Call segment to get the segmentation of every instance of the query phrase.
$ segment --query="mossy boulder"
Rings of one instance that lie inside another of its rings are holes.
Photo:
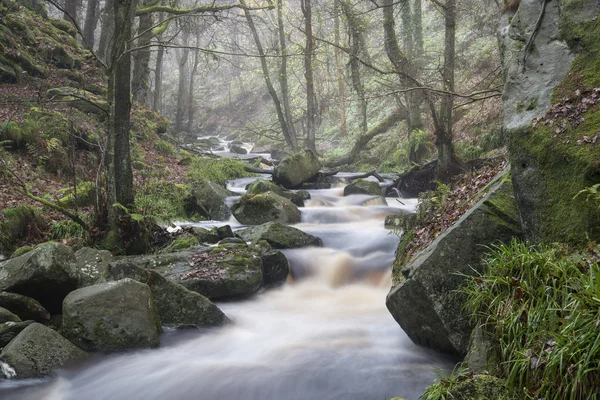
[[[311,150],[307,149],[296,154],[285,158],[275,167],[273,175],[273,182],[286,188],[291,189],[298,187],[303,183],[308,181],[316,176],[322,166],[316,154]]]
[[[76,259],[72,249],[57,243],[47,243],[19,257],[0,263],[0,290],[9,291],[31,297],[37,300],[52,313],[60,311],[62,301],[67,294],[77,288],[79,283],[79,275],[76,265]]]
[[[247,154],[248,152],[247,150],[239,145],[232,144],[231,146],[230,144],[230,151],[235,154]]]
[[[304,199],[310,199],[310,195],[308,192],[304,191],[301,193],[294,192],[286,190],[275,184],[273,182],[262,179],[258,179],[246,186],[246,194],[250,194],[255,195],[265,193],[270,191],[278,195],[288,199],[298,207],[304,207]]]
[[[322,240],[319,238],[306,233],[296,228],[276,222],[269,222],[261,225],[247,228],[236,231],[236,235],[248,242],[257,243],[262,240],[266,241],[270,245],[276,249],[287,249],[314,246],[318,247],[322,246]]]
[[[75,38],[77,31],[73,24],[70,22],[63,19],[58,19],[52,18],[51,20],[50,18],[50,23],[56,28],[65,33]]]
[[[173,252],[189,248],[200,244],[198,237],[193,234],[188,232],[185,232],[178,236],[164,249],[162,251],[166,253]]]
[[[484,326],[478,325],[473,330],[468,347],[468,351],[463,364],[471,373],[487,373],[498,376],[501,372],[501,364],[502,360],[501,353],[498,341],[487,331]]]
[[[480,374],[478,375],[470,376],[454,385],[449,391],[451,398],[459,400],[497,400],[510,399],[509,391],[504,380],[493,376]]]
[[[600,209],[595,201],[580,192],[600,183],[600,143],[596,141],[600,114],[594,89],[600,86],[600,39],[600,3],[589,1],[567,1],[547,2],[545,12],[535,36],[535,45],[528,55],[526,63],[522,65],[524,44],[531,35],[539,16],[540,4],[532,1],[520,2],[518,11],[510,21],[505,20],[502,59],[507,78],[503,96],[503,127],[507,140],[516,200],[525,238],[534,242],[565,242],[577,245],[600,240]]]
[[[236,194],[219,185],[207,180],[202,180],[194,183],[192,187],[190,196],[186,200],[186,212],[189,216],[198,215],[208,219],[220,221],[228,219],[232,212],[226,204],[226,198]]]
[[[110,252],[106,250],[102,250],[86,247],[84,247],[75,252],[77,267],[80,276],[79,287],[83,287],[92,285],[99,282],[98,281],[105,273],[109,264],[114,258]]]
[[[18,316],[7,309],[2,307],[0,307],[0,324],[7,322],[21,322],[21,320]]]
[[[106,280],[118,280],[129,278],[148,285],[152,293],[154,303],[162,324],[169,327],[182,328],[192,327],[201,328],[220,326],[226,323],[228,319],[220,309],[203,295],[189,290],[183,286],[168,280],[156,271],[142,268],[124,259],[110,264],[105,276]]]
[[[8,258],[15,258],[25,254],[33,250],[34,250],[34,248],[30,246],[22,246],[13,252],[13,254]]]
[[[19,320],[18,322],[13,321],[2,323],[0,323],[0,350],[6,346],[20,333],[26,328],[35,322],[31,320],[23,322]]]
[[[88,181],[78,183],[75,193],[72,188],[63,189],[59,191],[59,203],[64,206],[69,207],[78,206],[83,207],[93,205],[96,200],[96,186],[94,182]]]
[[[53,375],[57,369],[65,366],[69,363],[79,360],[86,357],[86,353],[74,345],[58,333],[51,329],[38,323],[33,323],[21,332],[4,348],[0,354],[0,360],[6,363],[13,368],[17,379],[37,378]]]
[[[354,194],[361,194],[378,196],[382,196],[382,190],[378,183],[362,179],[359,179],[354,182],[344,187],[344,196],[348,196]]]
[[[417,344],[462,357],[466,355],[470,336],[473,328],[469,316],[464,314],[463,308],[466,298],[458,290],[469,276],[483,273],[485,268],[481,259],[490,245],[502,243],[508,243],[514,238],[520,237],[521,232],[515,205],[510,175],[505,171],[483,190],[485,195],[451,227],[414,258],[411,263],[402,270],[404,280],[394,287],[387,296],[386,305],[392,315],[411,339]]]
[[[192,232],[196,237],[200,243],[214,244],[219,242],[221,239],[216,227],[209,230],[204,228],[198,227],[192,227]]]
[[[263,271],[263,282],[265,286],[274,286],[282,284],[285,282],[289,273],[289,263],[285,255],[281,251],[275,250],[269,250],[261,254],[261,258]]]
[[[109,106],[106,100],[102,97],[94,94],[85,90],[77,89],[70,87],[59,87],[50,89],[46,93],[49,98],[54,99],[68,101],[73,107],[86,114],[94,115],[102,119],[108,118]]]
[[[301,214],[297,207],[289,200],[272,192],[263,193],[255,195],[251,194],[247,194],[243,196],[233,205],[231,210],[236,219],[241,223],[247,225],[258,225],[272,221],[293,224],[301,221]]]
[[[161,323],[152,298],[151,290],[147,285],[128,278],[117,281],[97,284],[73,291],[64,299],[62,313],[62,331],[65,337],[83,349],[89,351],[111,351],[135,348],[157,347],[160,343]]]
[[[14,293],[6,292],[0,292],[0,306],[16,315],[22,320],[33,320],[42,323],[48,323],[51,317],[50,313],[38,302],[32,298]]]

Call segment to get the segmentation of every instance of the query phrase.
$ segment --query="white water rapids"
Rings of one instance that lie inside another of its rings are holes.
[[[282,287],[262,292],[244,301],[227,302],[218,304],[234,323],[230,326],[210,331],[171,331],[164,334],[161,348],[113,355],[98,355],[83,364],[70,367],[51,380],[37,381],[0,380],[0,398],[15,400],[152,400],[167,399],[190,400],[383,400],[397,396],[415,400],[434,379],[436,368],[452,369],[452,362],[414,345],[392,318],[385,306],[385,297],[391,284],[389,270],[399,238],[382,227],[385,215],[414,208],[416,200],[403,200],[405,206],[390,198],[387,205],[382,205],[367,196],[342,197],[342,189],[311,191],[312,198],[302,210],[303,222],[295,227],[322,238],[325,247],[285,250],[295,277]],[[228,222],[235,228],[240,226],[233,220]],[[236,183],[241,188],[247,181]]]

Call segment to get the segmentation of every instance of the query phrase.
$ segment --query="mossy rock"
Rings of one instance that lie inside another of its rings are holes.
[[[3,324],[7,322],[21,322],[21,320],[18,316],[7,309],[3,307],[0,307],[0,324]]]
[[[201,216],[208,219],[220,221],[228,219],[231,214],[231,210],[226,203],[226,198],[236,195],[220,185],[204,179],[194,183],[191,189],[190,194],[185,201],[185,206],[186,214],[191,217],[195,215]]]
[[[0,56],[0,83],[4,83],[13,84],[17,83],[21,81],[21,73],[20,68],[15,67],[14,63],[11,63],[5,59],[3,60]]]
[[[235,154],[247,154],[248,152],[246,149],[238,145],[231,145],[230,147],[230,151]]]
[[[106,100],[89,92],[69,87],[62,87],[58,88],[49,89],[46,93],[48,97],[66,100],[71,105],[80,111],[86,114],[91,114],[103,119],[108,116],[109,106]]]
[[[77,31],[74,25],[70,22],[63,19],[57,19],[51,18],[50,22],[54,27],[70,36],[75,37],[77,32]]]
[[[77,188],[76,195],[72,192],[72,188],[63,189],[59,191],[59,196],[64,195],[64,196],[59,198],[59,203],[65,207],[69,207],[80,206],[80,207],[89,206],[94,204],[96,199],[96,186],[94,182],[88,181],[78,183]]]
[[[14,293],[6,292],[1,291],[0,294],[0,306],[16,315],[22,320],[32,320],[43,323],[47,323],[50,319],[50,313],[37,301],[29,297]]]
[[[34,250],[34,248],[30,246],[23,246],[14,251],[14,253],[8,258],[15,258]]]
[[[510,399],[509,391],[504,380],[490,375],[475,375],[457,383],[450,391],[452,398],[459,400],[505,400]]]
[[[321,167],[321,164],[314,152],[310,150],[306,150],[285,158],[275,167],[273,175],[273,182],[286,188],[291,189],[298,187],[305,182],[316,176]]]
[[[265,193],[270,191],[278,195],[288,199],[298,207],[304,207],[304,199],[310,199],[310,194],[305,191],[301,191],[295,192],[284,189],[270,181],[260,178],[246,186],[246,194],[251,195],[255,195]]]
[[[301,214],[296,205],[289,200],[272,192],[267,192],[257,195],[247,194],[243,196],[232,206],[231,210],[236,219],[241,223],[247,225],[258,225],[272,221],[291,224],[300,222],[301,218]]]
[[[381,196],[383,192],[378,183],[362,179],[359,179],[354,182],[344,187],[344,196],[348,196],[354,194],[363,194],[368,195]]]
[[[105,274],[109,264],[114,258],[110,252],[106,250],[101,250],[88,247],[84,247],[75,252],[78,272],[80,277],[79,287],[89,286],[97,283]]]
[[[192,233],[185,232],[180,235],[171,242],[167,247],[162,251],[166,253],[187,249],[196,245],[200,244],[199,239]]]
[[[296,228],[276,222],[270,222],[261,225],[247,228],[236,231],[236,235],[248,242],[252,242],[253,244],[257,244],[261,241],[265,241],[271,246],[276,249],[287,249],[313,246],[318,247],[322,246],[322,240],[319,238],[306,233]]]
[[[192,227],[192,232],[197,238],[200,243],[215,244],[221,240],[220,236],[216,228],[209,230],[204,228],[198,227]]]

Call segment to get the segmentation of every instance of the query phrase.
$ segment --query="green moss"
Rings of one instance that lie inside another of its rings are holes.
[[[10,252],[14,247],[14,245],[26,239],[30,240],[39,239],[43,234],[48,225],[47,220],[37,208],[26,205],[18,206],[4,209],[2,213],[2,219],[0,219],[0,249],[4,252]]]
[[[195,158],[190,167],[187,176],[190,182],[199,184],[201,181],[205,180],[224,185],[226,181],[245,177],[253,176],[253,174],[246,172],[244,168],[246,166],[242,161],[226,158],[215,159]]]
[[[89,181],[85,181],[78,184],[76,193],[73,193],[72,188],[68,188],[60,190],[59,193],[60,198],[59,201],[62,205],[71,207],[74,206],[88,206],[94,204],[96,195],[96,186],[94,182]]]
[[[200,244],[197,238],[193,235],[189,233],[184,233],[176,239],[167,247],[162,252],[172,252],[189,248]]]
[[[396,252],[396,256],[392,265],[392,278],[394,286],[403,281],[402,269],[409,263],[410,257],[407,251],[409,245],[415,237],[415,233],[412,231],[408,231],[403,234],[400,242],[398,245]]]
[[[8,258],[15,258],[34,250],[34,248],[30,246],[22,246],[13,252],[13,254]]]
[[[158,134],[166,132],[169,122],[165,117],[149,109],[142,107],[137,107],[132,110],[131,121],[132,131],[135,137],[143,140],[150,141]]]
[[[61,31],[73,37],[75,37],[75,36],[77,32],[73,24],[63,19],[56,19],[52,18],[51,20],[50,18],[50,23],[56,28]]]
[[[158,151],[163,154],[172,156],[176,154],[176,150],[175,146],[171,143],[165,140],[160,139],[162,140],[155,141],[153,147]]]
[[[86,233],[82,226],[71,220],[67,219],[52,224],[50,228],[51,233],[50,238],[56,240],[64,239],[83,238]]]

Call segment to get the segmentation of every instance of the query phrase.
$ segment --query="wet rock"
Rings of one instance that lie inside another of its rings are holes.
[[[77,261],[77,266],[80,276],[80,281],[79,286],[83,287],[92,285],[98,282],[98,279],[104,275],[107,269],[109,264],[114,258],[110,252],[105,250],[101,250],[85,247],[74,253]]]
[[[0,292],[0,306],[8,310],[18,316],[22,320],[32,320],[43,323],[47,323],[50,319],[50,313],[37,301],[28,297],[14,293],[4,292]]]
[[[196,214],[212,220],[227,220],[231,214],[229,207],[225,203],[225,198],[236,195],[234,193],[219,185],[209,181],[205,180],[196,184],[191,190],[191,194],[186,200],[186,211],[189,216]]]
[[[30,320],[30,321],[21,322],[23,321],[16,322],[12,321],[10,322],[0,323],[0,349],[4,348],[7,345],[23,330],[35,322]]]
[[[42,377],[52,375],[60,368],[71,362],[84,358],[86,353],[74,345],[55,331],[38,323],[33,323],[22,331],[4,348],[0,354],[0,360],[10,365],[16,373],[16,378],[22,379]]]
[[[275,250],[271,250],[261,254],[261,258],[263,270],[263,283],[267,286],[284,284],[289,274],[289,264],[287,259],[281,251]]]
[[[239,222],[246,225],[259,225],[271,221],[275,221],[283,223],[298,223],[301,219],[301,214],[297,207],[291,201],[272,192],[267,192],[257,195],[247,194],[241,197],[232,207],[232,213]]]
[[[215,229],[219,236],[219,238],[223,240],[223,239],[232,238],[234,237],[234,234],[232,230],[230,225],[225,225],[221,226],[212,228]]]
[[[479,324],[473,330],[470,340],[467,354],[464,361],[464,366],[468,368],[470,372],[477,373],[487,373],[497,375],[501,373],[500,367],[502,360],[498,342]]]
[[[204,228],[198,227],[192,227],[192,232],[198,239],[199,243],[206,243],[213,244],[219,242],[221,239],[217,230],[214,228],[210,230]]]
[[[270,191],[278,195],[288,199],[298,207],[304,207],[304,200],[307,194],[308,195],[307,199],[310,199],[310,194],[305,191],[300,191],[303,193],[292,192],[284,189],[270,181],[262,179],[258,179],[246,186],[246,194],[250,194],[255,195],[265,193]]]
[[[161,252],[168,253],[186,249],[200,244],[198,238],[192,233],[188,232],[184,232],[179,235],[165,248]]]
[[[488,246],[497,243],[506,243],[521,235],[509,173],[501,173],[488,188],[487,194],[450,228],[436,239],[430,246],[417,255],[411,263],[403,269],[402,273],[406,279],[391,290],[387,297],[386,305],[393,316],[410,338],[415,343],[441,351],[462,356],[466,355],[470,336],[473,328],[467,315],[462,312],[465,296],[457,291],[466,279],[465,275],[471,275],[484,272],[484,266],[481,259]]]
[[[493,376],[480,374],[478,375],[470,376],[451,387],[448,394],[450,398],[461,400],[479,400],[483,399],[490,400],[496,400],[505,399],[509,391],[504,380]]]
[[[90,351],[110,351],[133,348],[157,347],[160,343],[161,323],[153,301],[150,288],[146,285],[131,279],[127,278],[117,281],[98,284],[73,291],[64,299],[63,308],[63,323],[62,330],[65,337],[83,349]]]
[[[230,147],[230,151],[235,154],[246,154],[248,153],[247,150],[239,145],[232,144]]]
[[[61,307],[62,301],[67,294],[78,287],[79,281],[79,275],[76,265],[76,261],[74,253],[70,248],[56,243],[47,243],[19,257],[0,263],[0,290],[17,293],[37,299],[49,312],[58,312]]]
[[[294,155],[285,158],[275,167],[273,175],[273,182],[286,188],[290,189],[295,188],[315,177],[321,168],[321,164],[314,152],[310,150],[304,150]]]
[[[354,182],[344,187],[344,196],[348,196],[354,194],[365,194],[369,195],[382,196],[382,190],[378,183],[361,179],[359,179]]]
[[[30,246],[22,246],[15,250],[9,258],[15,258],[25,254],[33,250],[34,250],[34,248]]]
[[[293,227],[276,222],[270,222],[258,226],[246,228],[236,231],[236,234],[247,242],[257,243],[261,240],[268,242],[273,248],[280,249],[287,249],[313,246],[317,247],[322,246],[322,242],[320,238],[313,236]]]
[[[0,325],[1,323],[10,322],[20,322],[21,320],[18,316],[7,309],[3,307],[0,307]]]
[[[218,242],[219,245],[230,244],[246,244],[246,242],[242,239],[235,237],[228,237]]]
[[[159,315],[161,323],[165,326],[180,328],[185,327],[211,327],[223,325],[229,320],[222,311],[213,303],[201,294],[191,291],[180,285],[168,280],[156,271],[142,268],[124,259],[110,264],[106,274],[106,280],[118,280],[129,278],[148,285],[152,293],[153,300]]]

